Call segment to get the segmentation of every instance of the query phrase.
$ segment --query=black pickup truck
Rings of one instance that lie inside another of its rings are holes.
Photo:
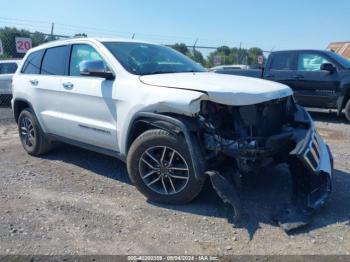
[[[295,98],[298,103],[303,106],[320,108],[337,109],[338,116],[344,110],[347,118],[350,122],[350,61],[343,57],[331,51],[311,50],[293,50],[291,51],[280,51],[271,53],[263,69],[244,70],[232,69],[228,69],[214,70],[218,73],[237,75],[260,78],[283,83],[289,86],[293,89]]]

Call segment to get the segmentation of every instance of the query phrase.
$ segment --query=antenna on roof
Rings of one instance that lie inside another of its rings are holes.
[[[131,38],[132,39],[134,39],[135,35],[135,34],[134,32]]]

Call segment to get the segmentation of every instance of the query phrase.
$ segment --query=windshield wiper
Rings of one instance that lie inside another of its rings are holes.
[[[206,72],[204,71],[192,70],[189,70],[185,71],[154,71],[150,73],[144,74],[145,75],[160,74],[178,73],[191,73],[202,72]]]
[[[160,74],[174,73],[175,72],[167,71],[154,71],[152,72],[143,74],[143,75],[147,75]]]

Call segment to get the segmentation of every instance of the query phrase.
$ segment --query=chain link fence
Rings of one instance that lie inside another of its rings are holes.
[[[39,45],[45,43],[55,40],[70,38],[68,36],[49,34],[38,32],[31,33],[25,30],[17,30],[19,29],[5,27],[0,29],[0,107],[10,107],[11,103],[12,95],[12,75],[17,69],[20,64],[22,59],[27,51],[31,48]]]

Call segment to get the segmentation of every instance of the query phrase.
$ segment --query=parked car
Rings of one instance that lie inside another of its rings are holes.
[[[22,60],[0,60],[0,105],[6,103],[4,102],[9,102],[10,104],[12,93],[11,87],[12,83],[12,77],[15,72],[21,61]]]
[[[295,212],[302,212],[302,217],[323,205],[331,191],[332,161],[330,150],[316,130],[308,113],[300,106],[294,103],[291,89],[285,85],[263,80],[210,73],[187,57],[168,47],[129,40],[84,38],[50,42],[30,50],[24,59],[23,65],[16,73],[13,79],[13,109],[23,147],[30,155],[39,155],[49,152],[54,141],[61,141],[116,157],[126,162],[129,175],[134,185],[150,200],[174,204],[187,203],[199,194],[205,181],[208,176],[220,196],[234,207],[236,219],[239,214],[239,200],[236,187],[230,182],[235,173],[246,175],[279,163],[288,163],[294,182],[294,193],[303,201],[296,201],[297,207],[279,220],[283,224],[295,219]]]
[[[244,69],[242,70],[250,69],[250,66],[249,65],[245,65],[237,64],[235,65],[221,65],[210,68],[210,71],[220,70],[227,69],[233,69],[231,70],[238,69]]]
[[[297,103],[304,106],[308,107],[336,109],[339,116],[343,109],[347,118],[350,122],[350,61],[343,57],[331,51],[311,50],[294,50],[292,51],[280,51],[271,53],[267,60],[265,68],[252,70],[216,70],[215,73],[229,74],[268,79],[268,80],[275,81],[288,85],[293,89],[295,98]]]

